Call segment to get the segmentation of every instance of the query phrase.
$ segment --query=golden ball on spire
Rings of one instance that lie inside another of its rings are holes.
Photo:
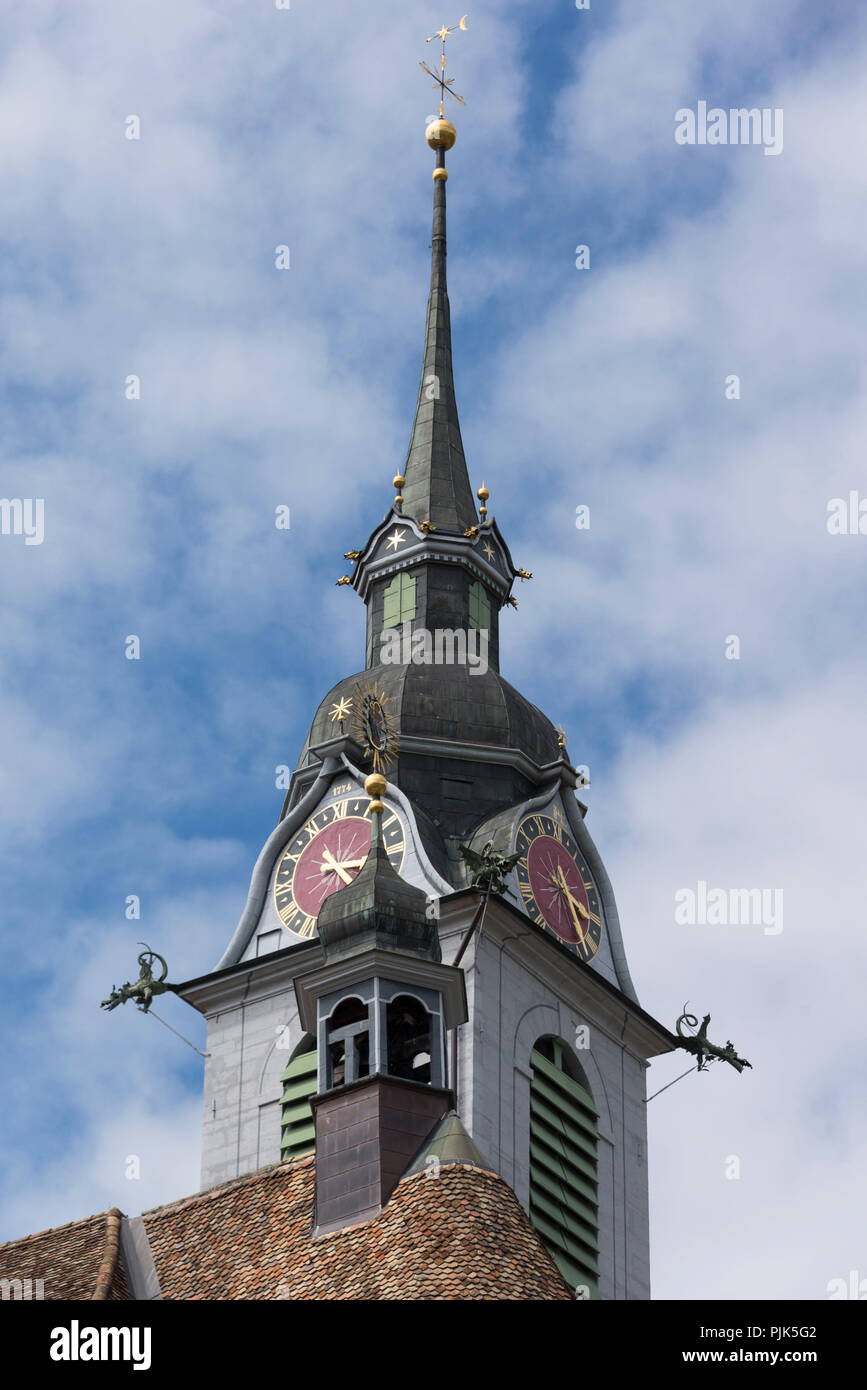
[[[368,808],[371,814],[381,813],[386,809],[381,799],[387,788],[386,778],[380,773],[372,773],[366,779],[364,785],[366,792],[372,799]]]
[[[428,125],[425,132],[425,137],[428,144],[432,149],[451,149],[456,142],[457,132],[453,124],[440,116]]]
[[[406,481],[405,476],[398,474],[393,478],[393,485],[399,492],[404,486]]]
[[[482,502],[486,502],[490,496],[490,492],[486,487],[483,480],[481,487],[477,490],[477,496]]]
[[[431,174],[434,181],[447,181],[448,177],[448,171],[443,167],[436,167]]]

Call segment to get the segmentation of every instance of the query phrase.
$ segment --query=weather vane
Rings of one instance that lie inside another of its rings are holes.
[[[442,42],[441,59],[441,71],[439,75],[432,71],[424,61],[419,62],[421,67],[433,80],[440,89],[440,99],[439,114],[440,118],[444,118],[444,95],[449,95],[453,97],[462,105],[466,104],[463,98],[451,89],[454,78],[445,78],[446,64],[445,44],[447,38],[454,32],[461,30],[467,30],[467,15],[464,15],[456,26],[442,26],[440,30],[425,41],[429,43],[438,38]]]

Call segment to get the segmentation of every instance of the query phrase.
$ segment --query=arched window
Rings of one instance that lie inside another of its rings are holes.
[[[327,1029],[328,1047],[328,1058],[326,1072],[326,1085],[328,1089],[350,1083],[368,1076],[370,1071],[370,1007],[359,998],[351,997],[342,1001],[333,1012]]]
[[[384,593],[383,628],[399,626],[404,622],[414,619],[416,615],[416,581],[414,577],[402,570],[388,584]]]
[[[591,1298],[598,1298],[598,1181],[597,1170],[598,1116],[587,1081],[569,1046],[560,1039],[545,1037],[538,1041],[531,1053],[532,1079],[530,1090],[530,1218],[559,1269],[571,1287],[586,1286]]]
[[[429,1013],[415,997],[401,994],[387,1005],[387,1070],[390,1075],[430,1084],[431,1078],[431,1022]]]
[[[491,603],[485,587],[478,581],[471,581],[469,588],[469,627],[490,633],[491,625]]]
[[[313,1151],[315,1138],[314,1125],[310,1099],[317,1092],[317,1056],[315,1039],[307,1034],[294,1052],[282,1075],[283,1089],[281,1103],[281,1159],[290,1159]]]

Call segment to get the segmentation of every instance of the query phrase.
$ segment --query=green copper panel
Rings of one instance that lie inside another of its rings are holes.
[[[399,626],[404,622],[413,620],[416,615],[416,578],[402,571],[391,580],[384,593],[384,605],[383,628]]]
[[[288,1064],[281,1078],[283,1085],[281,1125],[281,1158],[293,1158],[313,1151],[315,1138],[314,1125],[310,1099],[317,1092],[317,1053],[314,1049],[295,1056]]]
[[[478,581],[472,581],[469,588],[469,622],[471,628],[491,632],[491,606],[489,597],[483,585]]]
[[[532,1051],[530,1174],[530,1218],[570,1287],[587,1286],[591,1298],[598,1298],[598,1190],[597,1177],[598,1113],[588,1092],[564,1070],[562,1045],[555,1045],[553,1062],[536,1049]]]

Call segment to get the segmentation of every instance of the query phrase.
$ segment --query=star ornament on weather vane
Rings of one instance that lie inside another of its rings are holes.
[[[465,105],[464,99],[451,89],[454,78],[446,79],[446,59],[445,46],[447,38],[453,33],[459,30],[467,31],[467,15],[464,15],[457,25],[447,26],[443,25],[439,31],[427,39],[427,44],[439,38],[442,44],[441,57],[441,68],[439,76],[422,60],[419,65],[434,81],[440,90],[439,117],[444,118],[444,99],[447,94],[456,99],[461,105]]]

